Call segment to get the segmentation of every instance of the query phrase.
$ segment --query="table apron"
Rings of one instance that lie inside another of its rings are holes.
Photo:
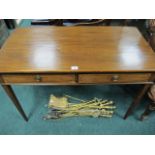
[[[60,74],[53,73],[49,74],[45,73],[27,73],[23,74],[0,74],[0,83],[4,85],[14,84],[23,85],[88,85],[107,84],[153,84],[154,82],[154,77],[153,79],[152,76],[155,77],[155,74],[147,73],[101,73],[58,73]]]

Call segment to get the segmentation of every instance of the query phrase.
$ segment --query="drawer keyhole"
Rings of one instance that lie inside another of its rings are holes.
[[[35,79],[37,82],[41,82],[42,79],[40,75],[36,75],[35,78]]]
[[[119,80],[119,76],[117,75],[113,75],[112,80],[113,82],[117,82]]]

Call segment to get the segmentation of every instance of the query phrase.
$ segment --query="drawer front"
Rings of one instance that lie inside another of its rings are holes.
[[[2,75],[3,82],[6,84],[23,83],[75,83],[75,75],[71,74],[35,74],[25,75],[21,75],[15,74],[17,75]]]
[[[151,75],[151,74],[147,73],[149,74],[145,73],[147,74],[79,74],[79,83],[87,83],[85,84],[92,83],[132,83],[136,82],[134,83],[143,82],[148,82]]]

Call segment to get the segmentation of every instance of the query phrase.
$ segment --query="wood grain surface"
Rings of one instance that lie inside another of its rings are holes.
[[[155,54],[144,39],[140,33],[136,28],[132,27],[108,27],[104,26],[90,27],[48,27],[34,26],[36,27],[22,28],[16,29],[6,42],[0,52],[0,73],[36,73],[71,72],[155,72]]]

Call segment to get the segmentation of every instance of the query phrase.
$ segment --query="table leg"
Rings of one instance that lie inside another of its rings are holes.
[[[140,102],[149,88],[150,88],[151,85],[149,84],[145,84],[147,85],[143,85],[145,86],[143,87],[135,98],[130,106],[127,111],[124,117],[125,120],[132,112],[135,107],[139,105]]]
[[[17,109],[20,113],[26,122],[27,120],[28,122],[28,119],[24,111],[17,98],[13,90],[10,85],[2,85],[2,86],[7,94],[10,98],[16,107]]]

